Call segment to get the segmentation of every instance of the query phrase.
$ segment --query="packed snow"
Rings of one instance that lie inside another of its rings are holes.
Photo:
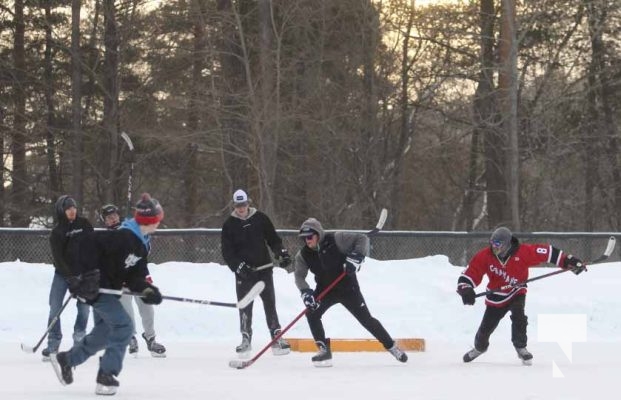
[[[247,369],[238,370],[228,367],[229,361],[236,358],[235,347],[240,342],[237,309],[166,301],[156,308],[157,340],[167,347],[167,359],[151,358],[142,340],[138,358],[126,357],[116,398],[137,400],[178,399],[302,400],[353,399],[532,399],[613,399],[621,363],[621,297],[621,263],[614,262],[590,266],[589,271],[578,276],[568,272],[534,282],[529,287],[526,310],[529,317],[529,349],[534,355],[533,366],[522,366],[510,342],[510,319],[506,317],[492,337],[489,351],[468,365],[462,362],[462,354],[470,349],[484,309],[481,297],[473,307],[464,306],[455,291],[457,277],[463,269],[451,265],[445,255],[391,262],[367,259],[359,273],[361,288],[371,312],[395,338],[425,338],[427,347],[425,352],[410,352],[407,364],[398,363],[388,352],[333,353],[333,368],[315,368],[310,361],[311,353],[294,353],[276,357],[268,351]],[[45,332],[48,312],[47,298],[53,272],[51,265],[10,262],[0,264],[0,355],[0,399],[93,399],[99,358],[94,357],[74,370],[74,384],[64,387],[59,383],[50,365],[41,361],[40,353],[26,354],[20,348],[20,342],[33,347]],[[235,302],[233,273],[222,265],[170,262],[150,267],[155,283],[165,295],[229,302]],[[304,309],[291,275],[277,268],[274,273],[280,322],[284,328]],[[323,317],[327,335],[334,338],[370,338],[369,334],[338,304]],[[261,302],[257,299],[254,306],[253,355],[270,342]],[[69,348],[76,307],[71,303],[61,317],[65,338],[60,349]],[[284,335],[290,338],[311,338],[306,319],[302,319]],[[549,340],[539,331],[541,318],[552,319],[560,344]],[[564,325],[563,316],[573,321],[586,321],[586,326]],[[547,269],[533,269],[531,277],[551,271]],[[138,320],[138,335],[143,331]]]

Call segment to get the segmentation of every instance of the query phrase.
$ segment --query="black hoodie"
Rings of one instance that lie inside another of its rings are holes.
[[[70,222],[66,216],[61,202],[68,197],[62,196],[57,203],[55,208],[57,224],[53,229],[50,236],[50,241],[53,263],[57,273],[59,273],[66,278],[72,275],[76,275],[78,272],[75,268],[75,263],[79,256],[80,243],[87,233],[94,231],[93,227],[87,219],[78,215],[74,221]]]

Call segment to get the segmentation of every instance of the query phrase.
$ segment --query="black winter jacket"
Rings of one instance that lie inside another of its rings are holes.
[[[69,222],[64,214],[57,214],[59,222],[52,230],[49,238],[53,260],[53,264],[57,272],[66,278],[77,273],[75,271],[77,261],[83,241],[86,236],[94,231],[93,227],[87,219],[78,215],[73,222]]]
[[[320,293],[328,286],[344,271],[343,267],[346,257],[337,246],[334,233],[327,233],[321,242],[319,251],[313,250],[305,246],[300,250],[300,254],[308,268],[314,274],[316,285],[315,292]],[[359,290],[359,286],[356,274],[346,275],[339,284],[332,289],[333,292],[341,292],[351,290]]]
[[[249,217],[243,220],[236,216],[234,212],[230,215],[224,223],[221,234],[221,245],[223,258],[233,273],[242,261],[246,262],[252,269],[273,262],[268,250],[268,245],[273,253],[279,255],[283,247],[281,238],[277,234],[273,224],[267,215],[251,207]]]
[[[124,283],[131,291],[140,292],[150,285],[145,280],[149,274],[147,257],[149,253],[149,247],[133,230],[121,228],[116,230],[97,231],[90,234],[82,249],[80,260],[81,273],[95,269],[100,269],[100,287],[117,290],[121,290]]]

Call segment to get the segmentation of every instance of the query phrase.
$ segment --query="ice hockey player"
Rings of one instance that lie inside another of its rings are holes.
[[[164,216],[164,212],[158,201],[145,192],[135,207],[134,218],[124,221],[118,230],[96,231],[86,238],[78,261],[79,271],[73,271],[69,286],[72,293],[92,305],[94,316],[94,327],[84,339],[73,346],[70,350],[51,355],[51,362],[57,377],[64,386],[73,383],[73,368],[81,364],[101,350],[103,350],[96,379],[96,394],[105,395],[114,395],[120,383],[115,378],[121,371],[125,352],[133,331],[132,322],[119,300],[124,282],[134,292],[141,292],[143,302],[150,304],[159,304],[163,300],[159,290],[145,279],[149,274],[147,266],[147,258],[150,248],[149,235],[156,230]]]
[[[300,291],[304,303],[308,310],[306,314],[310,329],[319,351],[311,360],[316,367],[330,367],[332,357],[330,345],[330,339],[326,337],[321,317],[334,304],[340,303],[400,362],[407,362],[408,358],[406,353],[402,351],[380,322],[371,315],[360,289],[356,274],[369,251],[369,237],[363,234],[347,232],[326,233],[318,220],[309,217],[301,226],[299,233],[305,244],[295,256],[294,265],[295,284]],[[334,281],[344,270],[346,273],[345,277],[330,290],[320,302],[315,297]],[[309,271],[315,275],[316,286],[314,290],[305,282]]]
[[[155,315],[155,307],[142,301],[139,297],[129,296],[122,296],[120,300],[124,308],[132,320],[134,331],[128,347],[129,354],[137,356],[139,350],[139,346],[136,337],[136,324],[132,302],[132,297],[138,309],[141,319],[144,331],[141,335],[147,344],[147,348],[152,356],[158,358],[166,357],[166,347],[155,340],[156,337],[154,325]],[[100,217],[105,227],[111,230],[118,229],[121,224],[121,219],[119,210],[117,206],[113,204],[105,204],[100,211]],[[153,284],[152,276],[148,275],[147,278],[148,283]]]
[[[577,275],[586,269],[586,265],[579,259],[560,250],[549,244],[522,244],[507,227],[499,227],[492,234],[489,241],[489,246],[479,251],[471,260],[458,279],[457,292],[462,298],[463,304],[474,305],[476,295],[474,290],[481,282],[484,275],[489,278],[488,291],[496,291],[486,296],[486,308],[474,341],[474,348],[463,355],[463,361],[468,363],[487,351],[489,344],[489,339],[501,320],[507,313],[511,312],[511,340],[519,358],[526,365],[531,365],[533,356],[527,349],[527,329],[528,319],[525,314],[526,286],[518,284],[528,279],[529,268],[545,263],[550,263],[565,269],[569,269]],[[500,289],[509,285],[509,288]]]
[[[93,232],[93,227],[87,219],[79,215],[76,201],[68,195],[61,195],[55,203],[55,215],[57,222],[50,235],[50,243],[55,271],[49,294],[49,303],[50,307],[47,325],[51,323],[61,309],[68,287],[67,279],[71,276],[71,265],[78,256],[81,241],[88,233]],[[73,342],[77,344],[85,335],[90,311],[90,307],[82,302],[77,302],[77,313],[73,331]],[[50,361],[50,353],[57,353],[62,339],[61,322],[59,317],[49,333],[47,347],[42,350],[42,361]]]
[[[265,282],[265,288],[260,295],[262,301],[268,328],[272,338],[280,334],[281,328],[276,309],[276,303],[273,276],[273,268],[256,269],[262,266],[270,266],[272,261],[268,248],[272,251],[282,268],[288,269],[291,263],[291,259],[287,249],[283,247],[282,241],[268,216],[250,205],[250,200],[244,190],[239,189],[233,193],[233,211],[223,224],[221,235],[221,244],[223,257],[228,266],[235,275],[237,300],[241,299],[259,280]],[[251,350],[253,309],[254,301],[239,311],[240,329],[242,336],[242,343],[236,347],[236,351],[241,358],[247,357]],[[273,355],[284,355],[290,353],[290,344],[284,339],[280,338],[272,346]]]

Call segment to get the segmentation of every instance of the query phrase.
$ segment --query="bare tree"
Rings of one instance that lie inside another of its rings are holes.
[[[519,195],[520,191],[519,172],[519,155],[517,113],[517,65],[516,12],[515,0],[501,0],[501,17],[499,52],[499,72],[498,85],[499,99],[502,109],[503,120],[502,129],[507,135],[508,154],[506,167],[508,203],[510,207],[510,218],[513,229],[520,230],[521,226],[519,211]]]
[[[591,122],[588,126],[585,141],[588,145],[585,157],[585,164],[587,176],[585,180],[586,199],[585,204],[585,228],[590,231],[594,229],[594,190],[597,185],[604,191],[609,185],[614,188],[612,198],[612,210],[619,210],[621,206],[621,167],[619,159],[619,139],[618,126],[612,104],[619,100],[614,99],[613,87],[614,83],[607,66],[608,50],[603,37],[610,10],[609,1],[597,0],[586,4],[588,27],[591,46],[591,60],[588,71],[589,90],[588,94],[589,114]],[[598,162],[588,150],[593,148],[592,138],[594,135],[596,150],[603,150],[607,158],[606,164],[611,176],[611,185],[604,182],[597,170]],[[615,221],[617,227],[621,226],[621,216],[616,216]]]
[[[10,218],[12,226],[22,227],[28,225],[29,221],[28,214],[17,210],[27,208],[28,200],[28,184],[26,158],[26,66],[24,42],[25,38],[24,0],[16,0],[14,4],[14,21],[15,27],[13,55],[14,59],[14,81],[13,90],[14,110],[11,149],[13,167],[11,177],[11,197],[9,203]]]
[[[46,131],[46,147],[49,177],[50,193],[58,193],[60,190],[58,172],[56,161],[55,131],[57,130],[55,113],[54,94],[56,89],[53,78],[53,69],[52,50],[54,46],[52,36],[51,13],[51,4],[47,1],[44,5],[45,15],[45,22],[44,26],[45,34],[45,55],[44,64],[45,96],[47,111],[47,116],[45,129]]]
[[[277,101],[278,97],[276,86],[276,68],[273,49],[274,41],[274,27],[272,21],[272,0],[258,0],[259,46],[259,67],[257,75],[257,83],[260,87],[259,91],[254,93],[251,87],[251,81],[248,76],[249,90],[252,97],[251,101],[252,107],[252,125],[257,144],[257,159],[255,163],[258,176],[259,188],[259,199],[262,209],[269,215],[274,215],[274,185],[277,161],[276,153],[278,144],[278,130],[277,121],[279,105]]]
[[[104,21],[105,29],[104,36],[105,54],[103,76],[103,88],[104,92],[103,111],[103,118],[102,125],[105,141],[108,145],[108,151],[105,155],[105,158],[103,174],[105,178],[104,198],[108,199],[114,199],[114,189],[117,184],[115,172],[118,160],[119,137],[118,126],[119,121],[118,98],[119,90],[118,81],[119,43],[118,30],[116,21],[115,0],[104,0]]]
[[[72,193],[81,205],[84,201],[83,184],[83,165],[82,161],[84,152],[82,124],[82,110],[81,101],[82,91],[81,87],[82,73],[82,59],[80,41],[81,34],[80,28],[81,0],[72,0],[71,23],[71,133],[73,154],[71,156],[73,167]],[[58,191],[62,190],[59,186]]]
[[[191,138],[198,138],[199,125],[200,121],[200,108],[201,100],[204,96],[204,88],[202,72],[205,67],[204,59],[206,47],[205,28],[207,11],[206,10],[206,1],[202,0],[193,0],[191,10],[191,16],[193,28],[193,39],[194,45],[191,58],[192,60],[192,85],[188,101],[188,116],[187,129]],[[198,161],[198,145],[194,140],[186,145],[184,151],[186,157],[184,178],[185,184],[186,226],[192,226],[197,219],[197,211],[199,203],[199,198],[198,190],[200,174],[196,173],[200,168]]]
[[[245,71],[243,45],[242,47],[243,30],[239,30],[236,16],[238,12],[231,0],[217,0],[217,7],[222,35],[217,45],[219,51],[222,68],[222,81],[218,82],[222,100],[221,114],[222,150],[224,171],[227,177],[228,186],[222,193],[227,197],[233,193],[234,188],[243,187],[248,188],[250,164],[249,155],[249,130],[247,120],[244,116],[247,114],[247,106],[240,92],[245,85]],[[240,9],[244,9],[247,1],[240,1]]]

